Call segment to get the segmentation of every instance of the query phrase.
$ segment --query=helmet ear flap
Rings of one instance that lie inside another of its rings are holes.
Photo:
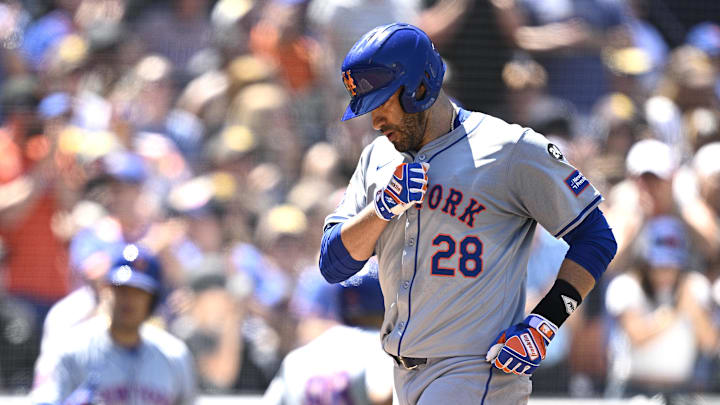
[[[430,107],[434,102],[437,95],[432,89],[429,84],[428,72],[424,72],[424,74],[414,91],[402,90],[400,97],[401,105],[406,113],[415,113],[420,112]]]

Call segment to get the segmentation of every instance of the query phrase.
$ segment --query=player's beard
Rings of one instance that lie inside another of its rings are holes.
[[[417,151],[420,149],[426,128],[426,112],[422,110],[422,112],[404,115],[401,125],[393,129],[394,134],[392,142],[396,150],[400,152]]]

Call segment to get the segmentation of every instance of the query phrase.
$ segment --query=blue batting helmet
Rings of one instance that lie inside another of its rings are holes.
[[[148,251],[133,244],[129,244],[123,248],[120,256],[114,263],[108,274],[108,279],[111,284],[117,286],[125,285],[141,289],[155,295],[159,292],[162,286],[162,270],[159,261]]]
[[[400,97],[401,105],[406,113],[416,113],[426,110],[435,102],[440,91],[446,66],[428,36],[420,29],[409,24],[395,23],[388,25],[377,27],[367,33],[353,46],[344,59],[342,67],[342,80],[352,98],[342,118],[343,121],[365,114],[382,105],[400,88],[405,87]],[[417,90],[423,83],[427,92],[417,100]]]

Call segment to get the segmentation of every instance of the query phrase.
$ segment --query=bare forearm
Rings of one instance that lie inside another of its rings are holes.
[[[571,260],[565,259],[562,263],[559,271],[558,278],[566,281],[575,288],[584,300],[585,298],[594,287],[595,283],[595,280],[591,274],[583,267]]]
[[[388,222],[381,219],[376,215],[374,208],[371,204],[361,211],[360,214],[352,218],[343,224],[341,238],[343,243],[353,259],[360,261],[366,260],[372,256],[375,249],[376,242],[386,227]]]
[[[657,310],[651,314],[644,315],[630,309],[620,317],[621,324],[632,344],[639,346],[643,345],[668,329],[675,321],[677,316],[674,310],[665,307]]]

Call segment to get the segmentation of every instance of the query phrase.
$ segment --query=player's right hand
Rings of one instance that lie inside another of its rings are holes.
[[[428,179],[427,172],[429,168],[429,163],[402,163],[396,167],[394,174],[387,186],[376,193],[374,203],[376,214],[385,221],[389,221],[398,216],[417,203],[422,203],[427,187]]]
[[[557,332],[558,327],[548,320],[538,314],[531,314],[522,322],[512,326],[501,333],[496,340],[495,344],[489,348],[486,358],[493,366],[507,373],[513,373],[517,375],[531,375],[545,358],[548,345]]]

